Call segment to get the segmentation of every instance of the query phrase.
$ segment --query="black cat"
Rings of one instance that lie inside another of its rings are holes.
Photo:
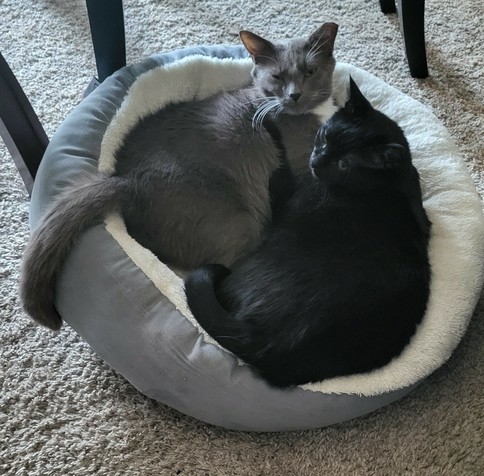
[[[190,272],[185,283],[188,304],[195,317],[207,332],[224,347],[251,365],[272,385],[282,387],[319,381],[332,377],[364,372],[383,366],[402,351],[414,333],[426,310],[431,275],[428,254],[430,224],[423,207],[418,173],[412,164],[408,143],[398,125],[370,105],[351,79],[350,97],[344,108],[319,130],[310,162],[312,173],[295,186],[294,195],[289,198],[268,239],[255,254],[237,265],[231,272],[220,265],[205,266]],[[286,198],[283,192],[276,202],[280,209]]]

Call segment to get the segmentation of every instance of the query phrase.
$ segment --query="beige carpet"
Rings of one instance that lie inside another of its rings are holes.
[[[57,336],[32,325],[20,311],[16,294],[19,260],[28,235],[28,196],[5,148],[0,142],[0,359],[0,475],[51,475],[289,475],[418,474],[473,475],[484,474],[484,329],[482,301],[463,341],[449,362],[406,398],[368,416],[325,429],[281,434],[251,434],[228,431],[203,424],[140,395],[120,376],[113,372],[67,326]],[[200,43],[237,43],[236,30],[246,28],[275,37],[305,34],[327,19],[341,24],[336,46],[337,58],[364,68],[430,106],[450,130],[466,160],[480,193],[484,197],[483,106],[484,73],[483,28],[484,10],[482,0],[427,0],[426,22],[428,57],[432,77],[425,80],[413,80],[408,73],[396,16],[381,15],[377,0],[291,0],[236,1],[222,0],[125,0],[128,60],[132,62],[154,52]],[[83,0],[0,0],[0,48],[31,100],[49,136],[77,102],[95,70]]]

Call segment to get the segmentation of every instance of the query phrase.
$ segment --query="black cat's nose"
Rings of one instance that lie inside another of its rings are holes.
[[[292,93],[291,95],[290,93],[290,98],[295,102],[297,102],[301,96],[301,93]]]
[[[313,152],[310,158],[310,167],[313,169],[318,168],[321,164],[321,160],[320,156],[319,156]]]
[[[319,180],[323,174],[324,173],[323,168],[323,161],[320,155],[313,152],[310,158],[309,164],[310,166],[310,170],[313,176],[317,178]]]

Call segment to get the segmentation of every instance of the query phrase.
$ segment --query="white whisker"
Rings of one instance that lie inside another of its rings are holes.
[[[284,110],[284,106],[281,104],[280,103],[275,112],[275,117],[278,117],[280,113]]]
[[[269,99],[260,105],[254,114],[252,121],[252,126],[254,130],[259,130],[261,127],[265,118],[270,111],[277,108],[281,105],[277,99]]]
[[[324,41],[318,40],[318,41],[314,43],[306,54],[305,61],[306,59],[306,63],[309,63],[313,61],[315,57],[319,53],[322,48],[326,46],[327,42],[328,41]]]

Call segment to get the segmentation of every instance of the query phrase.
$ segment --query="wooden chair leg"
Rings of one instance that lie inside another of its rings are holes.
[[[425,44],[424,21],[424,14],[425,0],[398,0],[398,8],[400,24],[404,40],[406,53],[412,77],[420,78],[424,78],[428,76],[428,71]]]
[[[49,141],[41,124],[30,103],[13,73],[0,52],[0,135],[3,139],[19,171],[30,196],[36,173]]]

